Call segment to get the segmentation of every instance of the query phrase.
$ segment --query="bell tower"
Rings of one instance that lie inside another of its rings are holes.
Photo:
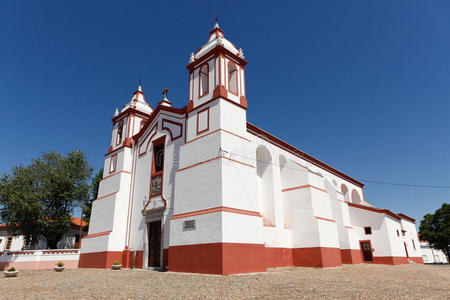
[[[242,50],[237,48],[225,38],[217,22],[210,34],[208,42],[195,54],[191,54],[190,62],[187,68],[189,72],[189,103],[186,110],[186,142],[180,147],[179,158],[179,166],[176,172],[173,214],[171,222],[168,266],[170,271],[227,274],[266,271],[263,232],[263,219],[259,211],[255,165],[254,150],[248,133],[246,117],[247,105],[244,76],[246,62]]]
[[[245,109],[247,108],[247,103],[245,89],[245,66],[247,63],[244,58],[243,49],[237,49],[233,43],[225,39],[223,30],[216,23],[210,34],[209,40],[204,46],[200,48],[196,54],[192,53],[187,68],[189,71],[189,100],[188,111],[219,97],[232,101]]]

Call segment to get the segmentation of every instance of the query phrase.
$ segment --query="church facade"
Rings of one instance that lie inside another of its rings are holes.
[[[216,23],[206,44],[190,57],[188,103],[183,108],[175,108],[167,98],[167,93],[154,109],[146,100],[140,84],[130,102],[114,114],[111,144],[105,156],[104,172],[97,199],[93,203],[89,234],[83,238],[79,266],[86,268],[110,268],[113,261],[119,260],[124,267],[153,268],[167,267],[169,271],[220,274],[263,272],[270,267],[293,266],[332,267],[344,264],[375,263],[388,264],[423,263],[414,220],[408,216],[375,207],[365,200],[362,183],[292,146],[250,123],[246,120],[247,104],[245,78],[246,61],[242,50],[226,39],[222,31]]]

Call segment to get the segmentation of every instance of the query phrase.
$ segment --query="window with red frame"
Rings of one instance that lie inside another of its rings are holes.
[[[235,64],[231,62],[229,62],[228,65],[228,77],[229,83],[228,81],[229,91],[235,94],[237,94],[237,70]]]
[[[117,161],[117,155],[112,155],[114,156],[111,156],[110,164],[110,168],[109,172],[111,173],[116,171]]]
[[[118,125],[117,132],[117,140],[116,144],[120,144],[122,142],[123,132],[123,121],[120,121]]]
[[[366,235],[371,235],[372,233],[371,227],[369,225],[368,227],[364,227],[364,231]]]
[[[397,234],[397,236],[400,236],[399,231],[400,230],[396,230]]]
[[[200,97],[208,93],[209,89],[209,69],[208,64],[204,64],[200,69]]]
[[[164,144],[162,143],[158,143],[153,145],[153,161],[152,165],[151,188],[151,196],[160,195],[162,192],[162,183],[164,164]]]

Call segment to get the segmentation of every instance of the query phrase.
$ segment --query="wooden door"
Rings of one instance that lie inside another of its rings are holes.
[[[409,256],[407,246],[405,241],[404,243],[405,250],[406,254],[406,257],[409,258]]]
[[[148,267],[160,267],[161,240],[161,221],[157,221],[153,222],[148,223],[148,245],[149,249],[148,254]]]
[[[360,244],[361,249],[363,256],[364,261],[373,261],[373,257],[372,253],[371,244],[369,241],[361,241]]]

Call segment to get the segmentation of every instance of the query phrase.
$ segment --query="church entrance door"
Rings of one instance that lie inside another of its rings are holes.
[[[370,241],[360,241],[360,245],[363,256],[363,260],[367,262],[369,262],[373,261],[373,257],[372,252],[371,245]]]
[[[148,223],[148,248],[149,246],[148,253],[148,267],[160,267],[161,244],[161,221],[156,221]]]

